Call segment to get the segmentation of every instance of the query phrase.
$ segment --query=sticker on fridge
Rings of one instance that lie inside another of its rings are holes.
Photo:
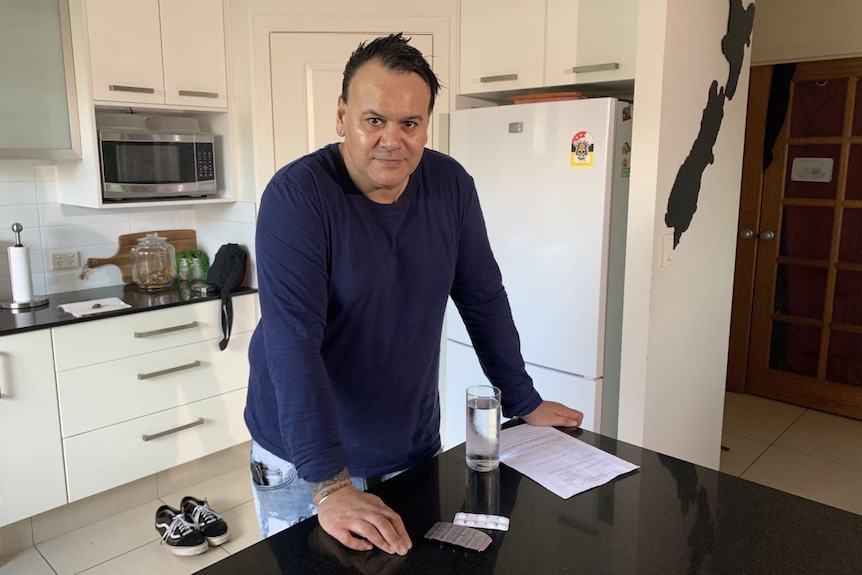
[[[585,131],[580,131],[574,135],[571,145],[570,162],[570,167],[575,168],[592,168],[593,164],[594,146],[594,139],[590,133]]]

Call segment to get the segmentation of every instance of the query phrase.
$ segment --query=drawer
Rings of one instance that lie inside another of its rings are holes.
[[[184,305],[69,325],[53,328],[55,364],[57,372],[94,364],[222,337],[220,300],[209,300],[201,303]],[[234,320],[232,334],[254,330],[256,322],[256,294],[233,297]]]
[[[249,370],[247,354],[251,331],[231,336],[230,345],[223,351],[219,351],[216,339],[56,373],[61,424],[63,437],[68,437],[207,398],[247,386]]]
[[[241,389],[180,407],[64,439],[66,472],[69,500],[74,501],[241,443],[250,439],[242,417],[246,399],[246,391]]]

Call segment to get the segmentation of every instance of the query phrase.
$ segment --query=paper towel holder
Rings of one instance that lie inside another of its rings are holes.
[[[26,310],[47,305],[49,298],[45,296],[31,294],[29,301],[17,301],[13,298],[9,298],[0,300],[0,309],[8,309],[14,312],[19,311]],[[23,229],[22,225],[16,222],[12,226],[12,230],[15,234],[15,243],[13,248],[23,248],[20,237],[20,233]],[[10,260],[10,277],[12,274],[12,266]]]

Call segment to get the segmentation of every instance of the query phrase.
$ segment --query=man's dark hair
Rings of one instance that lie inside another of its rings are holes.
[[[350,84],[358,69],[364,64],[372,60],[378,61],[381,65],[390,70],[401,73],[407,73],[412,72],[418,74],[428,86],[430,91],[429,114],[433,111],[436,96],[440,88],[440,82],[428,63],[419,50],[409,44],[409,38],[403,37],[402,32],[374,39],[370,43],[362,42],[352,54],[348,60],[343,73],[343,77],[341,98],[346,103],[348,99],[348,92]]]

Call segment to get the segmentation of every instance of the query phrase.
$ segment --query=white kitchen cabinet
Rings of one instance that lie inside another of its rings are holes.
[[[152,474],[205,456],[249,440],[249,436],[242,416],[246,401],[245,388],[195,402],[182,404],[178,407],[64,439],[69,500],[75,501]]]
[[[637,0],[463,0],[461,4],[460,94],[473,94],[634,79],[637,26]]]
[[[219,352],[218,343],[222,338],[220,301],[214,300],[62,326],[53,328],[55,365],[68,495],[71,502],[238,444],[250,438],[242,420],[249,371],[247,355],[250,338],[257,320],[256,294],[233,296],[234,320],[232,334],[227,349]]]
[[[547,46],[545,66],[545,86],[565,85],[623,80],[634,79],[637,36],[637,18],[638,2],[634,0],[547,0]]]
[[[0,337],[0,471],[0,527],[67,503],[62,449],[57,411],[57,397],[54,378],[54,367],[51,351],[51,332],[45,329]]]
[[[0,77],[2,81],[0,92],[0,159],[51,159],[76,160],[81,158],[81,140],[78,118],[76,85],[71,46],[68,0],[7,0],[0,3]]]
[[[517,89],[541,86],[543,82],[543,67],[545,28],[545,0],[462,0],[460,12],[461,22],[460,47],[460,92],[465,94]]]
[[[86,9],[93,92],[93,99],[98,103],[118,104],[125,103],[162,105],[197,108],[227,108],[227,92],[224,25],[222,0],[87,0]]]

